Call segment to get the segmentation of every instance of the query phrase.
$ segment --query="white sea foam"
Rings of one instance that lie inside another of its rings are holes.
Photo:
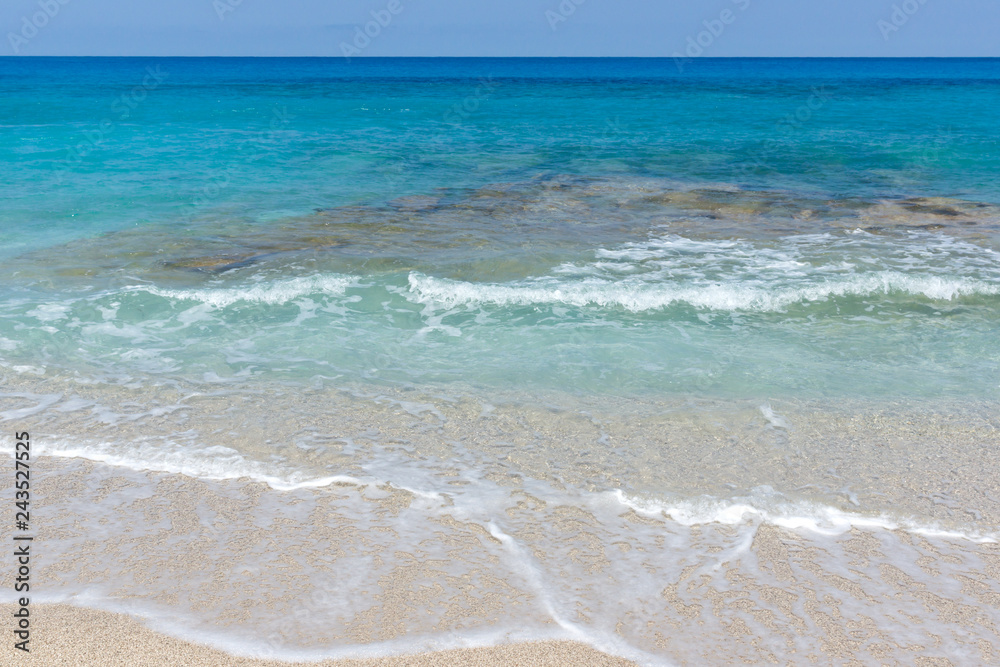
[[[261,303],[271,305],[277,305],[287,303],[301,297],[319,293],[336,296],[343,295],[349,287],[358,282],[356,277],[337,275],[317,275],[308,277],[301,277],[251,285],[228,288],[212,288],[180,290],[145,286],[130,288],[134,291],[142,291],[169,299],[195,301],[217,307],[225,307],[241,302]]]
[[[872,532],[889,543],[908,544],[886,531],[905,530],[953,541],[994,542],[993,537],[942,530],[886,516],[847,512],[817,503],[795,502],[768,488],[755,489],[745,497],[681,499],[673,501],[639,499],[619,490],[591,494],[576,488],[557,488],[540,481],[525,480],[524,494],[538,500],[528,518],[505,511],[524,496],[511,493],[511,488],[470,471],[467,484],[441,491],[439,503],[411,504],[395,513],[378,515],[392,531],[372,531],[360,556],[343,555],[332,579],[326,562],[304,565],[321,596],[302,601],[305,610],[296,620],[306,632],[336,626],[371,604],[363,596],[359,607],[350,593],[379,579],[367,566],[370,549],[383,546],[383,569],[390,569],[403,545],[418,544],[441,571],[434,575],[457,577],[488,557],[491,571],[513,588],[531,594],[516,616],[504,617],[489,628],[473,626],[442,633],[412,618],[413,632],[403,639],[369,644],[339,644],[310,648],[287,646],[267,616],[229,627],[191,622],[198,614],[187,609],[156,606],[145,599],[125,599],[95,584],[75,584],[75,593],[69,597],[52,590],[41,602],[67,602],[137,616],[155,630],[214,646],[236,655],[304,660],[390,656],[409,652],[495,645],[515,641],[574,640],[645,665],[669,665],[665,658],[645,652],[653,648],[642,631],[651,620],[675,613],[660,601],[665,586],[681,581],[709,578],[717,588],[727,586],[727,574],[737,567],[766,583],[772,581],[766,569],[758,569],[753,546],[760,525],[770,523],[798,534],[797,538],[833,550],[841,549],[836,539],[856,528]],[[336,494],[337,517],[355,517],[365,527],[372,516],[368,502],[391,482],[390,478],[344,481],[366,487],[363,498],[352,492]],[[526,521],[551,521],[552,515],[535,513],[576,507],[585,510],[594,520],[555,530],[551,542],[543,534],[517,530]],[[313,513],[312,494],[292,494],[290,503],[262,504],[270,512],[280,507],[283,519],[301,520]],[[598,573],[591,570],[590,549],[573,540],[577,531],[603,536],[603,548],[596,550],[610,560]],[[446,514],[460,521],[465,542],[443,540],[442,545],[429,537],[453,524],[439,521]],[[460,542],[480,560],[442,558],[441,553],[461,552]],[[211,447],[204,452],[230,465],[232,450]],[[136,477],[137,490],[147,498],[156,483]],[[848,618],[870,607],[851,607],[851,598],[840,607]],[[579,561],[560,552],[559,535],[570,536],[566,550],[581,557]],[[701,599],[691,587],[680,595],[696,607]],[[827,571],[840,574],[836,557],[822,562]],[[864,591],[876,599],[886,593],[874,583]],[[227,525],[208,533],[224,544]],[[478,544],[473,523],[492,538]],[[70,450],[57,446],[43,454],[70,455]],[[629,520],[627,509],[646,517],[641,523]],[[68,542],[48,545],[51,553],[73,545]],[[107,500],[114,509],[122,506],[121,496]],[[714,622],[712,614],[704,613],[697,622]],[[383,471],[395,476],[399,466],[394,463]],[[434,461],[424,460],[409,465],[432,465]],[[768,637],[765,628],[747,626]],[[146,460],[136,469],[151,470]],[[301,479],[296,489],[311,486]],[[206,517],[202,525],[215,525]]]
[[[66,318],[70,310],[69,306],[62,304],[41,304],[26,313],[26,315],[31,316],[42,322],[56,322]]]
[[[198,447],[189,443],[173,446],[158,439],[147,442],[131,444],[127,447],[105,442],[81,444],[42,441],[35,445],[35,454],[64,458],[77,458],[142,472],[159,472],[217,481],[248,478],[280,491],[322,488],[337,484],[346,484],[374,489],[388,485],[411,493],[443,511],[465,516],[462,505],[454,505],[455,488],[420,488],[433,483],[433,475],[405,471],[398,465],[361,466],[378,476],[321,475],[305,473],[250,459],[230,448],[220,446]],[[736,526],[750,522],[762,522],[789,529],[829,536],[840,535],[854,528],[901,530],[925,536],[966,540],[978,543],[1000,543],[1000,535],[944,529],[936,525],[906,518],[846,511],[822,503],[792,500],[768,487],[759,487],[746,497],[723,498],[704,496],[699,498],[665,501],[635,498],[618,489],[593,495],[547,491],[538,486],[532,493],[555,494],[549,499],[557,504],[582,502],[597,507],[613,503],[647,516],[665,518],[687,527],[713,523]],[[486,494],[470,500],[475,507],[482,507],[484,502],[496,495],[480,482],[473,487]],[[0,452],[13,456],[13,446],[0,444]],[[390,478],[398,471],[401,481]],[[187,433],[188,440],[196,437]]]
[[[669,235],[607,249],[595,249],[593,262],[561,264],[548,275],[505,283],[477,283],[445,279],[411,272],[408,297],[419,303],[452,307],[473,305],[512,306],[560,306],[622,308],[635,312],[657,310],[680,304],[716,311],[781,311],[795,304],[826,301],[840,297],[869,297],[901,295],[946,302],[964,297],[1000,295],[1000,276],[994,251],[971,243],[938,235],[917,233],[880,240],[876,248],[866,239],[846,232],[791,236],[771,242],[743,240],[701,240]]]
[[[450,631],[435,635],[409,636],[399,639],[344,645],[319,649],[294,648],[282,645],[279,650],[265,635],[252,638],[218,630],[211,630],[192,622],[191,618],[164,607],[114,599],[94,592],[77,595],[43,592],[32,599],[36,604],[66,604],[134,617],[154,631],[185,641],[210,646],[235,657],[292,662],[311,662],[349,660],[371,660],[462,649],[490,648],[512,644],[558,641],[573,641],[588,645],[596,650],[651,667],[668,667],[674,663],[629,646],[618,638],[570,631],[563,628],[541,629],[507,626],[489,630]],[[0,592],[0,602],[13,603],[15,598]]]
[[[284,491],[307,488],[319,488],[341,483],[362,486],[372,483],[347,475],[311,475],[292,470],[283,470],[278,466],[249,459],[231,448],[220,446],[199,447],[187,441],[197,439],[194,433],[179,435],[186,442],[172,445],[160,439],[150,439],[144,442],[133,443],[125,447],[109,442],[70,443],[43,439],[33,444],[33,452],[37,455],[61,458],[77,458],[141,472],[155,472],[181,475],[208,480],[231,480],[246,478],[266,484],[276,490]],[[3,446],[0,450],[12,455],[11,446]]]
[[[772,407],[768,404],[764,404],[759,407],[762,414],[771,426],[785,430],[789,429],[790,425],[785,418],[775,413]]]
[[[719,523],[734,526],[757,521],[797,531],[805,531],[826,536],[842,535],[854,528],[892,530],[901,530],[930,537],[965,540],[977,543],[1000,543],[1000,536],[973,531],[946,530],[936,525],[910,519],[890,516],[886,513],[866,514],[859,512],[847,512],[838,508],[814,502],[793,501],[766,486],[756,489],[747,497],[723,499],[706,496],[701,498],[668,502],[635,498],[619,490],[610,493],[614,500],[642,515],[666,517],[685,526]]]
[[[410,291],[417,302],[452,307],[461,305],[528,306],[554,305],[618,307],[634,312],[657,310],[680,304],[719,311],[781,311],[796,303],[825,301],[833,297],[886,295],[896,293],[947,301],[966,296],[1000,294],[1000,285],[974,279],[933,276],[914,276],[892,271],[883,271],[862,274],[795,287],[773,288],[758,281],[692,285],[681,283],[655,283],[637,280],[612,281],[593,279],[574,281],[543,279],[506,284],[482,284],[450,280],[413,273],[409,276]]]

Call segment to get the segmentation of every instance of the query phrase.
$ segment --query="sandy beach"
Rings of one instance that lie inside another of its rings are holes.
[[[626,667],[635,663],[600,653],[584,645],[567,642],[544,642],[484,648],[462,649],[393,658],[326,661],[304,663],[235,657],[218,650],[184,641],[149,630],[138,621],[127,616],[64,605],[39,605],[33,609],[35,639],[30,655],[14,654],[10,664],[35,665],[42,667],[139,667],[169,665],[186,665],[192,667],[287,667],[291,665],[311,665],[315,667],[487,667],[511,666],[524,667],[556,667],[566,665],[592,665],[596,667]],[[14,607],[3,604],[5,618]]]
[[[995,110],[1000,107],[1000,60],[949,58],[721,58],[702,58],[487,58],[107,57],[0,58],[0,552],[0,665],[625,665],[693,667],[764,664],[926,667],[998,664],[1000,653],[1000,171]],[[328,36],[356,21],[328,2],[322,19],[281,8]],[[98,11],[83,36],[125,16],[94,1],[40,21]],[[417,2],[386,29],[372,56],[429,6]],[[227,34],[264,17],[266,1],[225,18]],[[646,19],[655,15],[590,2],[578,10]],[[732,0],[729,17],[776,10],[772,4]],[[722,39],[723,15],[688,21]],[[559,28],[556,40],[596,23],[593,16]],[[30,627],[30,655],[19,654],[12,640]],[[551,32],[540,8],[534,16],[538,34]],[[199,6],[199,22],[215,20],[207,0]],[[55,26],[34,44],[63,39]],[[259,22],[260,44],[278,34]]]
[[[792,517],[745,514],[738,522],[685,524],[662,509],[620,506],[609,513],[599,505],[580,510],[510,488],[504,529],[468,522],[461,504],[442,508],[400,489],[342,482],[326,487],[279,491],[247,478],[215,481],[159,472],[140,472],[86,460],[42,457],[35,462],[38,529],[33,545],[32,653],[24,665],[250,665],[279,664],[235,655],[301,662],[335,655],[421,655],[364,662],[322,662],[328,665],[617,665],[632,664],[723,665],[775,661],[834,663],[878,659],[884,664],[988,664],[998,653],[1000,554],[993,539],[916,527],[905,529],[846,514],[811,527]],[[565,637],[571,632],[635,658],[633,663],[569,641],[526,641],[532,637]],[[452,647],[479,641],[491,648],[432,651],[461,636]],[[510,549],[509,532],[532,551],[527,554]],[[126,613],[80,608],[90,604]],[[523,569],[534,562],[537,575]]]

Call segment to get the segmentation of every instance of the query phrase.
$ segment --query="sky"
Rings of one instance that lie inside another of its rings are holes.
[[[4,0],[0,9],[1,55],[201,56],[617,56],[674,57],[678,55],[714,57],[761,56],[837,57],[1000,56],[1000,3],[995,0],[95,0]]]

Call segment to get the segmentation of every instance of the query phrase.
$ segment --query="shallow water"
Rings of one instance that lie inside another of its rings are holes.
[[[247,654],[358,655],[369,642],[387,651],[543,637],[574,638],[644,663],[788,659],[909,661],[915,655],[988,662],[997,650],[997,450],[1000,407],[1000,158],[990,117],[1000,98],[997,61],[703,61],[680,74],[670,61],[426,61],[5,59],[0,66],[3,269],[0,278],[0,420],[32,434],[39,460],[45,597],[143,615],[155,627],[213,642]],[[291,630],[280,622],[295,607],[310,609]]]

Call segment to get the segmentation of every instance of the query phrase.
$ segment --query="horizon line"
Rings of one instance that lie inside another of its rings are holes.
[[[348,58],[342,55],[101,55],[97,54],[69,55],[38,54],[32,55],[10,54],[0,54],[0,58],[19,59],[46,58],[187,58],[248,59],[253,58],[268,59],[291,58],[314,59],[352,60],[428,59],[545,59],[550,60],[567,59],[618,60],[631,59],[654,60],[674,60],[678,56],[504,56],[495,56],[481,55],[463,56],[437,55],[355,56]],[[942,60],[965,59],[1000,60],[1000,55],[910,56],[862,56],[703,56],[693,57],[688,60],[744,60],[748,59],[769,60],[863,60]]]

